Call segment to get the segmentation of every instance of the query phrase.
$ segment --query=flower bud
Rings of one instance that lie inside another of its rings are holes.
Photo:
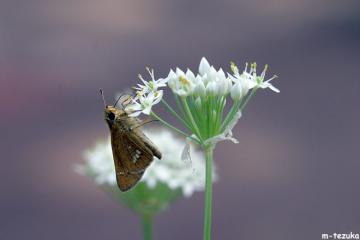
[[[201,109],[202,105],[202,102],[200,97],[197,97],[195,101],[195,106],[199,109]]]
[[[216,81],[212,81],[208,83],[206,87],[206,94],[210,96],[212,96],[216,95],[218,91],[217,90],[218,87],[216,83],[214,82]]]
[[[209,72],[210,68],[210,64],[209,63],[205,57],[203,57],[200,62],[199,69],[199,71],[200,75],[204,75],[205,73]]]
[[[242,83],[238,82],[233,85],[233,86],[231,90],[231,97],[234,101],[238,101],[239,100],[244,96],[245,96],[246,92],[245,93],[246,88],[245,90]]]
[[[193,92],[194,95],[197,96],[204,96],[206,92],[205,86],[203,82],[202,81],[200,76],[198,76],[197,78],[196,76],[195,86]]]

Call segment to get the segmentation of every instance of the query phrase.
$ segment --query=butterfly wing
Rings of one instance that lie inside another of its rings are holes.
[[[116,173],[117,183],[121,191],[126,191],[130,189],[140,180],[146,169],[151,163],[154,155],[150,148],[146,145],[142,138],[141,131],[136,131],[120,129],[113,129],[111,136],[111,140],[115,167]]]

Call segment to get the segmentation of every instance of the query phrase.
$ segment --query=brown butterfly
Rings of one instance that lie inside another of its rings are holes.
[[[154,156],[161,160],[161,153],[155,145],[145,135],[141,130],[141,126],[153,120],[141,122],[139,119],[130,116],[125,110],[125,106],[131,102],[131,96],[126,96],[126,100],[120,101],[121,109],[115,107],[123,96],[120,96],[113,106],[106,105],[102,90],[100,90],[103,100],[105,108],[104,113],[105,120],[110,129],[111,137],[111,143],[115,168],[117,183],[121,191],[126,191],[132,188],[140,180],[146,169],[152,162]]]

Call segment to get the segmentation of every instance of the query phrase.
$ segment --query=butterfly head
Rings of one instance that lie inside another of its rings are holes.
[[[113,106],[109,105],[106,104],[106,103],[102,89],[100,89],[100,94],[101,94],[104,106],[104,118],[111,129],[112,127],[118,118],[120,118],[126,116],[127,114],[124,109],[123,104],[124,103],[120,102],[122,107],[121,109],[116,108],[117,103],[118,103],[121,98],[121,96],[118,98]]]
[[[111,128],[118,118],[120,118],[125,116],[128,114],[123,110],[119,109],[113,106],[106,105],[105,108],[104,112],[104,116],[105,120],[109,126]]]

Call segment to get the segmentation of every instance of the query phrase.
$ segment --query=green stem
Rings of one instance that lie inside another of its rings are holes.
[[[210,240],[211,238],[211,233],[212,211],[212,173],[213,151],[214,147],[213,145],[209,145],[205,147],[206,163],[206,167],[205,188],[205,199],[204,220],[204,226],[203,239],[206,240]]]
[[[193,128],[195,132],[195,133],[201,142],[203,141],[202,138],[201,134],[197,125],[191,113],[191,111],[188,105],[187,101],[185,97],[182,97],[181,99],[185,108],[186,113],[188,118],[189,118],[191,125]]]
[[[174,116],[179,120],[190,130],[192,129],[190,128],[188,123],[182,118],[179,115],[163,98],[161,101]]]
[[[233,104],[233,105],[225,118],[225,119],[221,125],[221,132],[223,132],[226,127],[234,116],[238,110],[238,109],[240,105],[240,101],[235,101]]]
[[[255,87],[251,92],[244,102],[242,103],[240,107],[240,111],[243,111],[245,107],[248,103],[249,101],[254,95],[258,89],[258,87]]]
[[[178,95],[174,94],[175,101],[177,106],[181,113],[183,117],[186,117],[186,115],[182,106],[180,102],[179,97]]]
[[[187,138],[189,138],[193,141],[201,145],[201,142],[200,142],[196,139],[190,136],[184,132],[175,127],[168,123],[157,115],[158,114],[154,114],[156,113],[152,111],[150,114],[150,115],[158,120],[166,126],[171,129],[175,131],[181,135],[182,135]]]
[[[144,214],[142,217],[143,234],[143,239],[146,240],[152,240],[152,223],[153,223],[152,219],[153,219],[151,215]]]

